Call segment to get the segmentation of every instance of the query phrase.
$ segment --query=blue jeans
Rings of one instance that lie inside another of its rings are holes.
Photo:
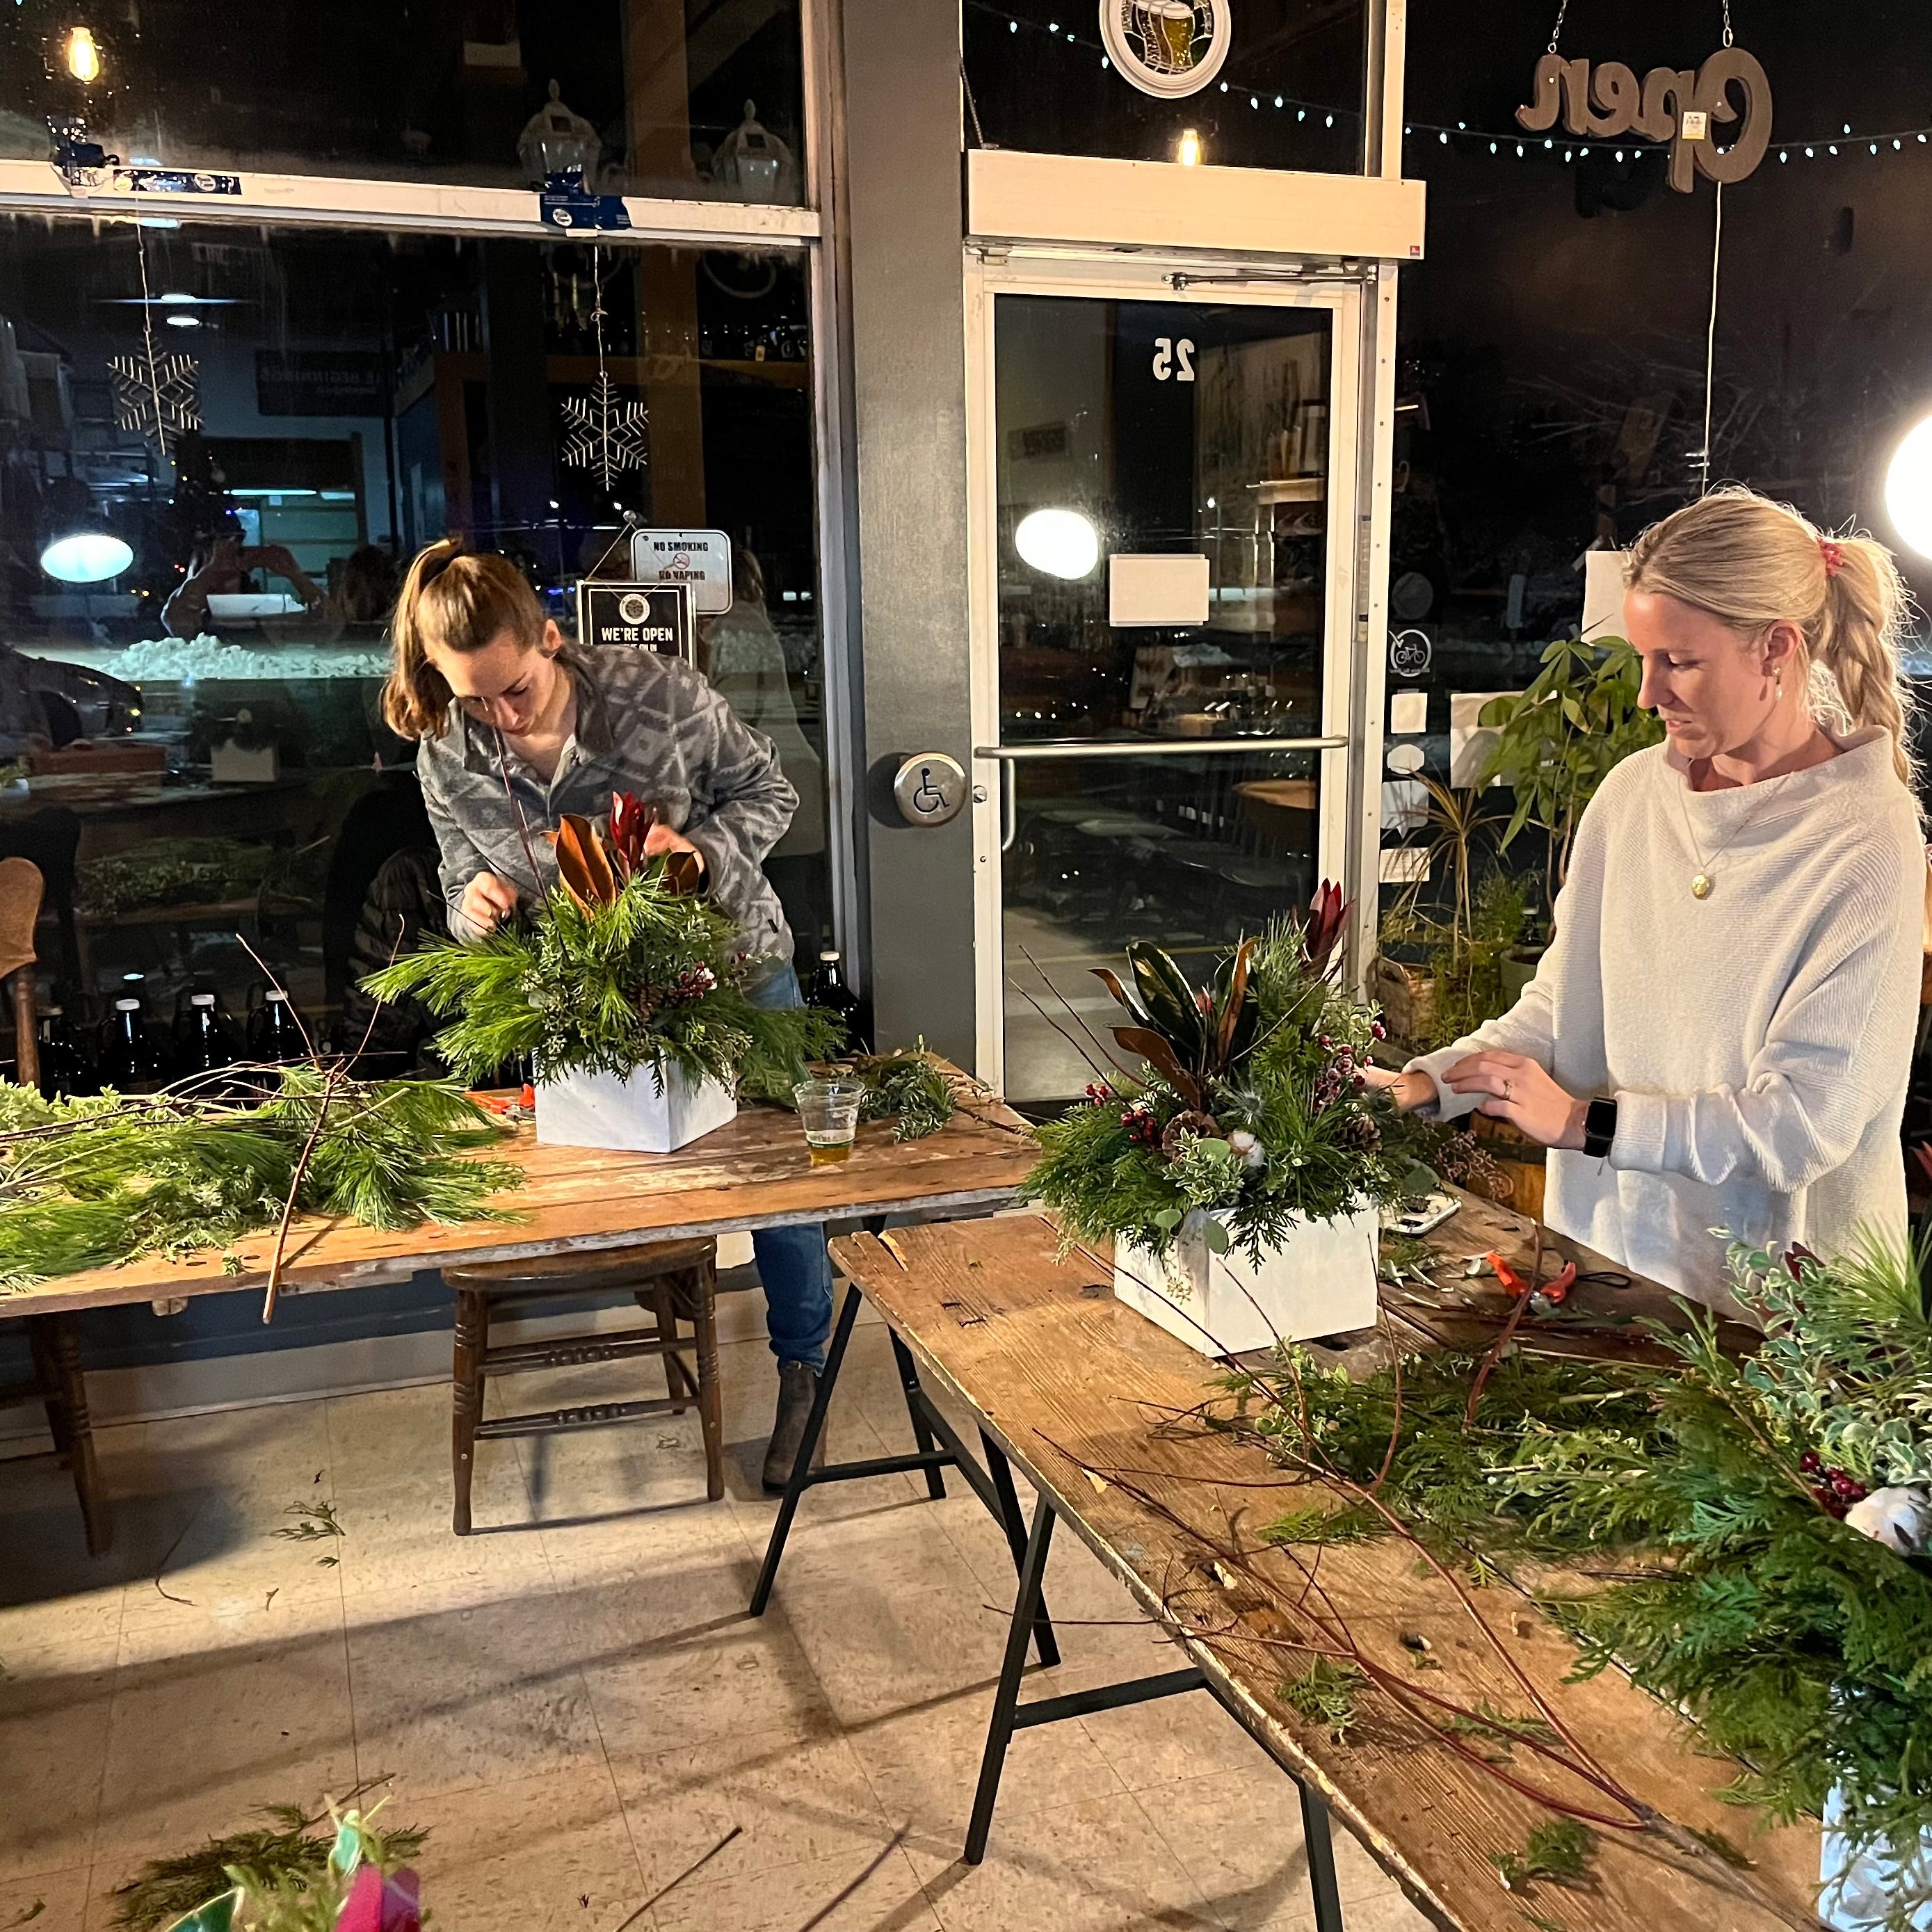
[[[818,1371],[823,1368],[832,1312],[832,1277],[822,1224],[760,1228],[752,1234],[754,1257],[767,1303],[770,1346],[781,1364],[800,1363]],[[796,1008],[804,1004],[795,969],[788,963],[748,993],[753,1004],[772,1009]]]

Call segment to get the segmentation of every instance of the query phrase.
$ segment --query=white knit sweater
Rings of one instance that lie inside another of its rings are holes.
[[[1454,1095],[1442,1082],[1450,1064],[1480,1046],[1518,1052],[1538,1060],[1573,1095],[1615,1094],[1620,1112],[1609,1158],[1561,1150],[1550,1155],[1546,1218],[1551,1228],[1706,1302],[1723,1297],[1723,1246],[1714,1229],[1765,1246],[1802,1241],[1822,1252],[1843,1250],[1861,1228],[1903,1230],[1906,1209],[1900,1130],[1918,1007],[1928,860],[1915,800],[1893,773],[1889,737],[1876,730],[1856,734],[1826,764],[1744,788],[1694,792],[1678,756],[1663,746],[1632,755],[1611,773],[1582,816],[1556,913],[1555,940],[1516,1006],[1453,1047],[1412,1062],[1437,1080],[1444,1118],[1466,1114],[1480,1096]],[[1687,817],[1714,889],[1701,902],[1690,890],[1700,862],[1686,832]]]

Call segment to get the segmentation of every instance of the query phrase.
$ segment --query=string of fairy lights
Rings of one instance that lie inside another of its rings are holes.
[[[1620,164],[1662,149],[1642,140],[1610,137],[1562,139],[1472,127],[1466,121],[1450,124],[1413,121],[1405,123],[1404,136],[1412,142],[1523,161],[1541,158],[1570,164],[1594,154],[1609,155]],[[1836,134],[1778,140],[1766,152],[1784,164],[1839,158],[1874,158],[1932,145],[1932,120],[1923,124],[1880,131],[1857,131],[1846,122]],[[1220,80],[1212,91],[1237,100],[1244,95],[1252,112],[1292,116],[1297,124],[1315,124],[1328,129],[1360,120],[1359,110],[1317,101],[1230,77]],[[1103,71],[1112,65],[1098,37],[1050,16],[1046,22],[1019,16],[994,5],[980,4],[973,10],[1004,26],[1010,35],[1036,34],[1094,56]]]

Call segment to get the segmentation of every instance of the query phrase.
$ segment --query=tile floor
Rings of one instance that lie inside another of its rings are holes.
[[[1101,1928],[1297,1928],[1312,1925],[1294,1788],[1203,1694],[1022,1732],[1012,1745],[988,1860],[974,1869],[958,1859],[1013,1582],[1006,1544],[969,1493],[932,1504],[904,1477],[845,1485],[807,1498],[770,1614],[753,1622],[744,1608],[775,1508],[756,1484],[776,1379],[762,1340],[724,1349],[729,1495],[706,1505],[696,1420],[480,1445],[474,1536],[449,1533],[446,1392],[424,1387],[112,1428],[98,1442],[118,1512],[114,1551],[89,1560],[65,1476],[49,1460],[0,1464],[0,1927],[32,1922],[37,1932],[106,1932],[116,1887],[143,1859],[250,1823],[254,1808],[392,1778],[393,1816],[429,1828],[423,1890],[444,1932],[1101,1932]],[[1073,1538],[1058,1539],[1048,1589],[1064,1628],[1060,1688],[1173,1666],[1173,1656]],[[832,1414],[834,1455],[910,1447],[884,1330],[860,1328]],[[1349,1932],[1417,1932],[1424,1922],[1340,1831],[1336,1850]],[[340,1543],[287,1540],[290,1505],[327,1500],[345,1532]],[[614,1369],[528,1377],[516,1399],[610,1391]]]

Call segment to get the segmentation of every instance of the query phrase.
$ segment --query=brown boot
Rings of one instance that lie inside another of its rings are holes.
[[[782,1493],[789,1483],[817,1394],[819,1379],[818,1372],[805,1364],[782,1363],[775,1422],[763,1468],[762,1484],[766,1493]],[[825,1438],[822,1431],[810,1466],[814,1470],[824,1466]]]

